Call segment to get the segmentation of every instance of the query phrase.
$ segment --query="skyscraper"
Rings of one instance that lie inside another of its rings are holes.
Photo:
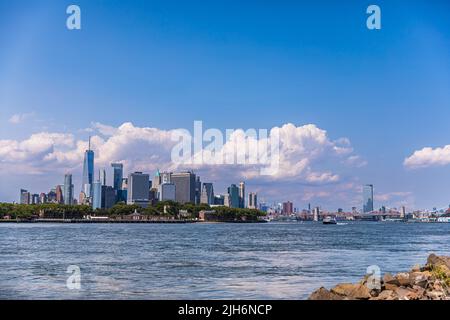
[[[123,164],[121,163],[111,163],[111,165],[113,169],[113,187],[115,191],[122,190],[123,169]]]
[[[139,205],[143,207],[147,207],[149,200],[150,182],[148,174],[144,174],[140,172],[129,173],[128,180],[127,204],[135,204]]]
[[[257,194],[252,192],[251,192],[248,194],[248,198],[247,207],[251,209],[256,209],[258,208],[257,199]]]
[[[90,148],[90,136],[89,139],[89,149],[85,151],[84,158],[83,169],[82,186],[82,190],[85,194],[87,198],[92,197],[93,193],[93,185],[92,187],[94,176],[94,153]]]
[[[106,186],[106,171],[104,168],[99,170],[99,179],[101,183],[102,186]]]
[[[239,196],[240,188],[239,188],[234,184],[233,184],[229,187],[228,188],[229,206],[233,208],[239,208],[240,206],[240,198]]]
[[[363,187],[363,213],[367,213],[372,212],[374,207],[373,198],[373,186],[372,184],[368,184]]]
[[[287,215],[293,213],[293,203],[289,201],[283,203],[283,210],[282,208],[283,214]]]
[[[202,188],[202,184],[199,176],[196,177],[195,188],[195,204],[200,204]]]
[[[63,188],[61,185],[58,185],[56,188],[56,201],[58,204],[62,204],[64,203]]]
[[[109,186],[102,185],[101,188],[101,208],[104,209],[108,209],[114,206],[114,205],[116,201],[116,193],[113,187]]]
[[[176,189],[175,184],[169,182],[167,183],[161,183],[158,188],[159,200],[160,201],[166,201],[170,200],[171,201],[175,201],[176,193]]]
[[[159,169],[157,169],[154,176],[152,183],[152,188],[156,189],[157,191],[159,187],[159,186],[161,183],[161,175]]]
[[[102,186],[100,180],[96,180],[92,185],[92,192],[93,190],[92,197],[92,208],[93,210],[102,208]]]
[[[186,203],[195,203],[196,176],[193,172],[183,172],[179,173],[172,173],[171,178],[171,182],[175,184],[176,190],[176,202],[183,204]]]
[[[67,173],[65,176],[64,183],[64,195],[63,193],[64,204],[68,205],[72,205],[73,203],[73,191],[74,187],[72,183],[72,174]]]
[[[20,192],[20,204],[30,204],[30,194],[27,190],[23,189],[21,189]]]
[[[244,208],[245,206],[245,184],[244,182],[240,182],[239,187],[239,208]]]
[[[214,203],[214,193],[213,184],[211,183],[203,183],[203,185],[201,195],[201,201],[199,201],[203,204],[213,205]]]

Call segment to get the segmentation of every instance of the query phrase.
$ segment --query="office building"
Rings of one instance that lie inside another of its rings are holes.
[[[104,169],[100,169],[99,172],[99,179],[101,183],[102,186],[106,186],[106,170]]]
[[[127,204],[135,204],[139,205],[143,207],[147,207],[149,203],[149,198],[150,184],[149,175],[141,172],[135,172],[129,174],[128,178],[127,193]]]
[[[108,209],[113,207],[116,202],[116,192],[112,186],[106,186],[102,185],[101,188],[101,208],[104,209]]]
[[[319,221],[320,212],[320,208],[319,207],[315,207],[313,210],[313,221]]]
[[[92,209],[94,210],[103,208],[102,207],[102,187],[101,182],[99,179],[92,184],[92,192],[93,190],[92,197]]]
[[[159,201],[175,201],[176,199],[176,187],[174,183],[169,183],[171,182],[167,183],[161,183],[158,188]]]
[[[157,191],[159,188],[160,183],[161,185],[161,175],[159,169],[157,169],[154,176],[152,183],[152,188],[156,189]]]
[[[63,195],[64,204],[68,205],[72,205],[73,203],[74,186],[72,182],[72,174],[65,174],[63,192],[64,192]]]
[[[239,188],[234,184],[233,184],[229,187],[228,188],[228,192],[229,206],[233,208],[239,208],[241,203],[240,200],[239,194],[241,189]]]
[[[195,203],[196,176],[193,172],[181,172],[179,173],[172,173],[171,178],[171,182],[175,184],[176,190],[176,199],[175,201],[181,204],[188,203]]]
[[[38,204],[40,203],[40,199],[38,194],[32,194],[31,197],[31,204]]]
[[[211,205],[215,204],[213,184],[211,183],[203,183],[200,202],[203,204],[206,204]]]
[[[30,204],[30,194],[27,190],[23,189],[21,189],[20,192],[20,204]]]
[[[122,190],[123,170],[123,164],[121,163],[111,163],[111,167],[113,168],[113,186],[114,190],[119,191],[117,190]]]
[[[215,195],[214,198],[214,205],[223,206],[224,204],[224,195]]]
[[[289,201],[282,203],[282,213],[286,215],[289,215],[293,213],[293,203]]]
[[[368,184],[363,187],[363,213],[368,213],[372,212],[374,207],[373,198],[373,186],[372,184]]]
[[[245,184],[244,182],[240,182],[239,187],[239,208],[245,208]]]
[[[59,204],[64,204],[64,197],[63,186],[59,185],[56,188],[56,202]]]
[[[47,195],[44,193],[40,193],[39,197],[40,199],[40,203],[47,203]]]
[[[201,181],[199,176],[196,177],[195,190],[195,204],[200,204],[201,199],[202,185]]]
[[[257,209],[258,207],[257,198],[257,194],[252,192],[251,191],[248,195],[247,207],[250,209]]]
[[[84,158],[83,167],[82,186],[82,190],[86,196],[87,198],[92,197],[93,185],[92,187],[94,176],[94,153],[90,148],[90,137],[89,140],[89,146],[88,150],[85,151]]]

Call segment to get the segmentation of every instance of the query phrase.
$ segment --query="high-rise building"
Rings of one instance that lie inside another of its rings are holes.
[[[93,182],[92,187],[93,191],[92,198],[92,209],[94,210],[103,208],[102,207],[102,186],[100,180],[96,180],[98,181]]]
[[[129,173],[128,179],[127,202],[127,204],[135,204],[139,205],[143,207],[147,207],[149,200],[150,182],[148,174],[144,174],[140,172]]]
[[[47,203],[47,195],[44,193],[40,193],[40,203]]]
[[[176,197],[176,187],[174,183],[169,183],[161,183],[158,188],[159,200],[160,201],[175,201]]]
[[[363,187],[363,213],[367,213],[372,212],[374,207],[373,198],[373,186],[372,184],[368,184]]]
[[[161,183],[161,175],[159,169],[157,169],[155,173],[154,177],[152,181],[152,188],[156,189],[157,191],[159,187],[159,186]]]
[[[201,181],[199,176],[196,177],[195,188],[195,204],[200,204],[201,199],[202,185]]]
[[[122,190],[123,169],[123,164],[121,163],[111,163],[111,165],[113,169],[113,186],[114,190],[119,191],[117,190]]]
[[[313,210],[313,221],[319,221],[320,209],[319,207],[315,207]]]
[[[206,204],[211,205],[215,204],[215,201],[213,185],[212,183],[203,183],[203,185],[201,195],[201,201],[199,201],[203,204]]]
[[[256,209],[258,208],[257,199],[257,194],[252,192],[251,192],[248,194],[248,198],[247,207],[251,209]]]
[[[102,185],[101,188],[101,208],[104,209],[108,209],[114,206],[114,205],[116,201],[116,192],[113,187],[109,186]]]
[[[34,204],[38,204],[40,203],[40,199],[38,194],[32,194],[31,197],[31,203]]]
[[[56,189],[51,189],[49,193],[47,195],[47,202],[50,203],[57,203],[57,200]]]
[[[223,206],[224,204],[224,195],[215,195],[214,198],[214,205],[216,205]]]
[[[244,182],[240,182],[239,187],[239,208],[245,208],[245,184]]]
[[[21,189],[20,192],[20,204],[30,204],[30,194],[27,190],[23,189]]]
[[[224,194],[223,197],[223,205],[226,207],[231,207],[231,203],[230,196],[227,192],[227,194]]]
[[[229,202],[229,206],[233,208],[239,208],[240,206],[240,198],[239,196],[240,188],[239,188],[234,184],[232,184],[228,189]]]
[[[80,205],[84,205],[87,204],[87,199],[85,194],[82,190],[79,195],[78,202]]]
[[[283,210],[282,208],[282,213],[286,215],[289,215],[293,213],[293,203],[289,201],[282,203]]]
[[[404,206],[401,207],[400,216],[401,218],[405,218],[406,216],[406,207]]]
[[[162,172],[164,173],[160,173],[160,179],[159,183],[171,183],[171,177],[172,173],[170,172]]]
[[[63,186],[59,185],[56,188],[56,201],[58,204],[62,204],[64,203],[64,199]]]
[[[74,191],[73,193],[74,186],[72,183],[72,174],[67,173],[66,175],[65,173],[64,184],[64,195],[63,193],[64,204],[68,205],[72,205],[73,203],[73,197]]]
[[[106,171],[104,168],[99,170],[99,179],[101,183],[102,186],[106,186]]]
[[[88,150],[85,151],[84,158],[83,167],[82,188],[81,192],[82,190],[85,194],[87,198],[92,197],[93,185],[92,187],[94,176],[94,153],[90,148],[90,137],[89,139],[89,146]]]
[[[171,178],[171,182],[175,184],[176,190],[176,199],[175,201],[181,204],[188,203],[195,203],[196,175],[192,172],[181,172],[179,173],[172,173]]]

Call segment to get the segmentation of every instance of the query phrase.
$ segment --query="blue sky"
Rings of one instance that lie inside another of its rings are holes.
[[[375,1],[382,9],[382,29],[374,31],[366,29],[367,1],[132,1],[74,1],[82,9],[82,31],[68,31],[65,26],[67,1],[0,1],[0,140],[22,141],[39,132],[69,133],[85,141],[89,133],[82,131],[95,121],[115,128],[128,121],[137,127],[153,127],[161,129],[192,128],[194,120],[202,120],[208,128],[270,128],[288,123],[298,126],[313,124],[326,131],[330,139],[348,138],[355,153],[368,163],[363,167],[338,169],[342,184],[352,181],[356,185],[373,182],[378,194],[383,195],[376,205],[394,206],[401,202],[418,208],[443,207],[450,203],[450,165],[445,161],[435,162],[413,169],[404,165],[404,160],[423,147],[442,148],[450,143],[450,4],[446,1]],[[18,188],[27,187],[34,192],[44,191],[61,180],[56,173],[27,175],[24,165],[13,172],[5,168],[1,171],[0,202],[17,200]],[[305,186],[300,180],[294,186],[298,193],[290,195],[299,208],[308,204],[301,194],[332,190],[338,185]],[[358,206],[356,193],[345,200],[312,195],[311,201],[329,208]],[[316,164],[333,172],[337,170],[331,162]],[[254,182],[254,189],[265,190],[273,185]],[[22,115],[19,121],[10,121],[13,115]],[[271,200],[290,200],[273,195]]]

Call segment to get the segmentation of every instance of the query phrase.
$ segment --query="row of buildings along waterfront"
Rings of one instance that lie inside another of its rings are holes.
[[[142,207],[146,207],[160,201],[173,201],[183,204],[187,203],[198,204],[207,204],[211,206],[224,206],[236,208],[247,208],[258,209],[257,193],[250,192],[246,200],[245,182],[228,186],[226,194],[215,194],[212,182],[201,182],[200,177],[191,171],[177,172],[161,172],[157,170],[153,177],[143,172],[131,172],[125,178],[123,164],[119,162],[111,163],[112,175],[112,185],[107,185],[107,174],[105,168],[100,169],[95,175],[94,159],[95,155],[89,144],[89,148],[85,151],[84,156],[81,189],[77,200],[74,196],[74,186],[72,182],[72,174],[67,173],[64,178],[64,184],[57,186],[48,193],[32,194],[25,189],[20,189],[20,203],[25,204],[55,203],[71,205],[90,205],[94,209],[108,209],[118,203],[134,204]]]

